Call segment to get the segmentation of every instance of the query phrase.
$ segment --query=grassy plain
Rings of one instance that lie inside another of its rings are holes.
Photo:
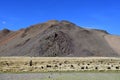
[[[112,57],[0,57],[0,72],[62,72],[60,71],[65,72],[63,71],[67,72],[82,71],[84,72],[85,71],[99,71],[97,72],[106,71],[104,72],[109,71],[120,71],[120,58]]]

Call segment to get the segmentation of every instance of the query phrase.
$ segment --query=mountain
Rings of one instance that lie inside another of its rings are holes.
[[[106,57],[119,57],[120,55],[120,36],[116,36],[112,35],[105,31],[104,30],[92,29],[83,28],[72,23],[68,21],[62,20],[63,21],[51,20],[49,21],[44,23],[38,24],[33,25],[25,29],[23,29],[16,31],[11,31],[7,29],[0,31],[0,56],[31,56],[40,57],[57,57],[55,56],[64,57],[83,57],[90,56],[95,57],[93,56]]]

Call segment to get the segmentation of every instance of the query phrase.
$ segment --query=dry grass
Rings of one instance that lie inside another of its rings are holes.
[[[112,57],[0,57],[0,72],[41,72],[58,71],[112,71],[110,70],[115,71],[119,71],[120,69],[120,58]]]

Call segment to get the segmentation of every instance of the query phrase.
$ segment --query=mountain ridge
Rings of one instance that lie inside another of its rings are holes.
[[[89,29],[83,28],[71,22],[64,20],[60,21],[54,20],[50,20],[50,21],[33,25],[25,29],[23,29],[16,31],[11,31],[7,29],[0,31],[0,56],[26,56],[45,57],[86,57],[90,56],[107,57],[115,57],[120,56],[120,52],[119,54],[120,49],[118,45],[119,43],[120,45],[120,37],[115,37],[114,35],[110,35],[107,31],[103,30],[95,29]]]

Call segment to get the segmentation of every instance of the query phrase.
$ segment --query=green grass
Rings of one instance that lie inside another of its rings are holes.
[[[50,77],[45,78],[41,79],[33,79],[36,80],[120,80],[120,73],[76,73],[72,72],[74,73],[65,73],[57,74],[59,73],[55,74],[52,74],[56,76],[53,77],[51,74]]]
[[[0,80],[120,80],[120,72],[47,72],[45,73],[18,73],[20,74],[12,73],[4,73],[2,74],[1,72],[0,76]]]

